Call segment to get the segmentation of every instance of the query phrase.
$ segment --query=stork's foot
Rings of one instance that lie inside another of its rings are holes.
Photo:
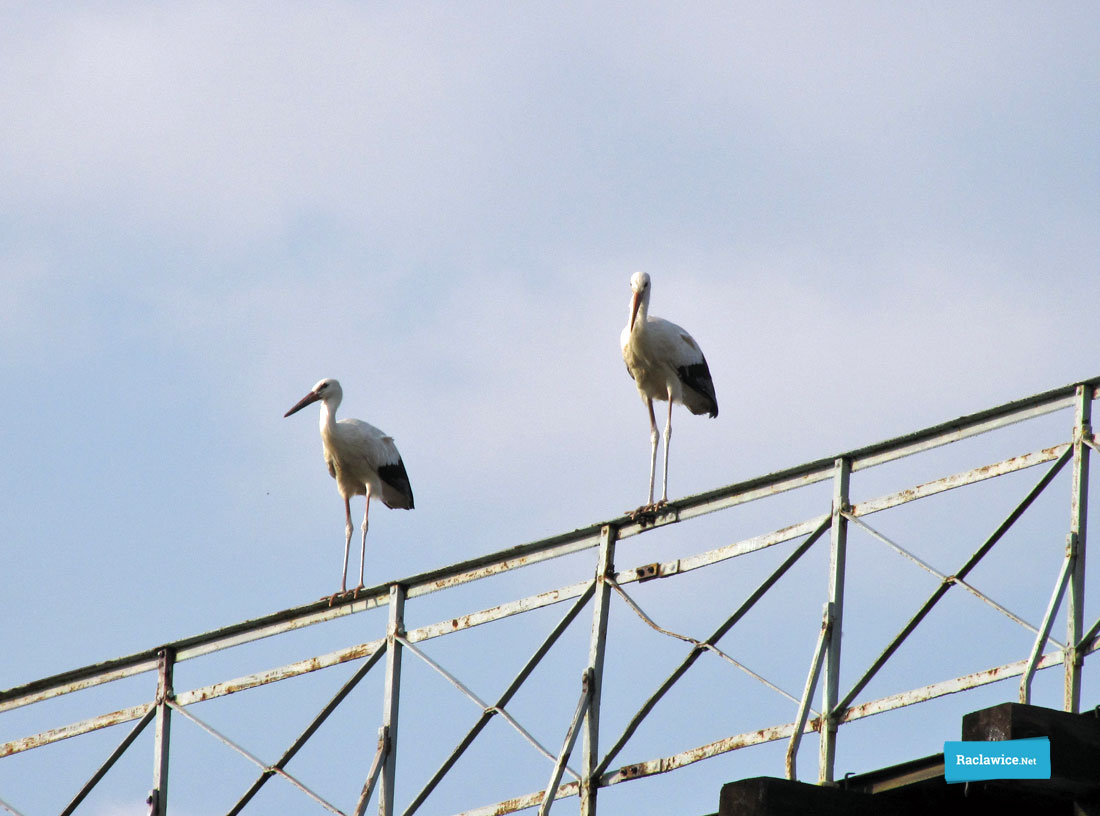
[[[366,588],[364,584],[360,583],[359,585],[350,590],[342,588],[342,590],[329,596],[322,596],[321,601],[327,598],[329,607],[333,606],[336,601],[347,599],[350,595],[354,599],[358,599],[358,593]]]
[[[654,524],[658,515],[667,504],[667,500],[663,499],[662,500],[641,506],[632,511],[627,511],[627,515],[634,521],[639,522],[643,527],[649,525]]]

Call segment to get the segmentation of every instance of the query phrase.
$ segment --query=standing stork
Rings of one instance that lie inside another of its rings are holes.
[[[650,275],[636,271],[630,279],[631,291],[629,321],[620,336],[622,355],[628,371],[648,409],[651,428],[651,460],[648,503],[634,512],[634,518],[643,513],[652,513],[667,502],[667,483],[673,402],[680,402],[696,415],[707,414],[713,418],[719,414],[713,383],[706,360],[699,346],[686,330],[671,322],[648,314],[651,289]],[[655,399],[668,401],[668,415],[664,432],[664,465],[662,499],[654,504],[655,470],[659,435],[653,405]]]
[[[359,583],[354,590],[355,596],[364,585],[365,542],[367,533],[370,501],[376,494],[388,508],[414,509],[413,494],[406,470],[393,439],[377,428],[358,419],[336,420],[335,416],[342,399],[342,388],[336,379],[323,379],[283,416],[288,417],[313,402],[321,401],[320,426],[324,457],[330,474],[335,480],[345,505],[346,535],[341,594],[347,595],[346,579],[351,538],[353,531],[350,510],[350,497],[365,494],[366,502],[362,526],[361,561]],[[330,605],[337,596],[330,597]]]

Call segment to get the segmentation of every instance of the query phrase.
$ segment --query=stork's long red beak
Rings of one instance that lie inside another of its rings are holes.
[[[304,397],[295,405],[284,414],[284,418],[293,414],[310,404],[316,401],[320,398],[316,391],[312,391]]]
[[[634,291],[632,295],[631,306],[631,310],[629,328],[632,332],[634,325],[641,302],[641,292]]]

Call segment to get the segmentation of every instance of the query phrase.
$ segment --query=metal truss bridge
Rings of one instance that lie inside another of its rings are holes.
[[[37,786],[73,785],[53,813],[95,812],[96,789],[117,775],[142,777],[139,810],[160,815],[184,806],[184,793],[229,762],[246,778],[220,807],[225,813],[271,812],[276,790],[298,812],[500,815],[527,810],[596,813],[598,801],[652,778],[674,790],[681,771],[705,760],[722,763],[728,780],[741,775],[735,760],[771,744],[766,774],[833,784],[848,732],[863,721],[928,710],[959,692],[1029,702],[1040,689],[1064,711],[1079,711],[1086,669],[1096,691],[1098,633],[1096,577],[1085,573],[1090,454],[1098,449],[1089,420],[1100,377],[988,409],[907,435],[675,501],[650,518],[623,517],[368,589],[331,607],[321,600],[0,692],[0,812],[31,816],[3,785],[5,765],[40,755]],[[309,709],[292,729],[274,724],[280,711],[304,700]],[[287,690],[237,717],[232,707],[279,688]],[[313,748],[338,722],[352,723],[326,752]],[[492,774],[522,788],[502,797]],[[492,746],[481,765],[468,765],[482,743]],[[326,781],[338,755],[341,786]],[[289,650],[297,659],[259,665]],[[510,777],[513,761],[527,770]]]

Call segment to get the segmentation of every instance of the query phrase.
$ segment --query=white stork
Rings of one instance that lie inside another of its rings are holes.
[[[346,536],[341,594],[347,595],[346,580],[350,544],[353,528],[350,512],[350,497],[365,494],[366,503],[362,525],[362,539],[360,577],[355,593],[364,586],[363,578],[370,500],[376,494],[388,508],[414,509],[413,494],[406,470],[393,439],[377,428],[358,419],[336,420],[335,416],[342,399],[342,388],[336,379],[323,379],[283,416],[288,417],[313,402],[321,401],[320,426],[324,457],[330,474],[335,480],[345,505]]]
[[[696,415],[706,414],[716,418],[718,410],[714,387],[707,363],[701,349],[688,332],[676,324],[648,314],[651,289],[650,275],[635,271],[630,281],[632,291],[629,320],[620,337],[622,353],[627,369],[648,409],[651,428],[651,460],[648,503],[633,513],[651,513],[667,502],[667,483],[673,402],[680,402]],[[668,401],[668,416],[664,433],[664,466],[662,500],[654,504],[655,468],[659,435],[653,405],[655,399]]]

